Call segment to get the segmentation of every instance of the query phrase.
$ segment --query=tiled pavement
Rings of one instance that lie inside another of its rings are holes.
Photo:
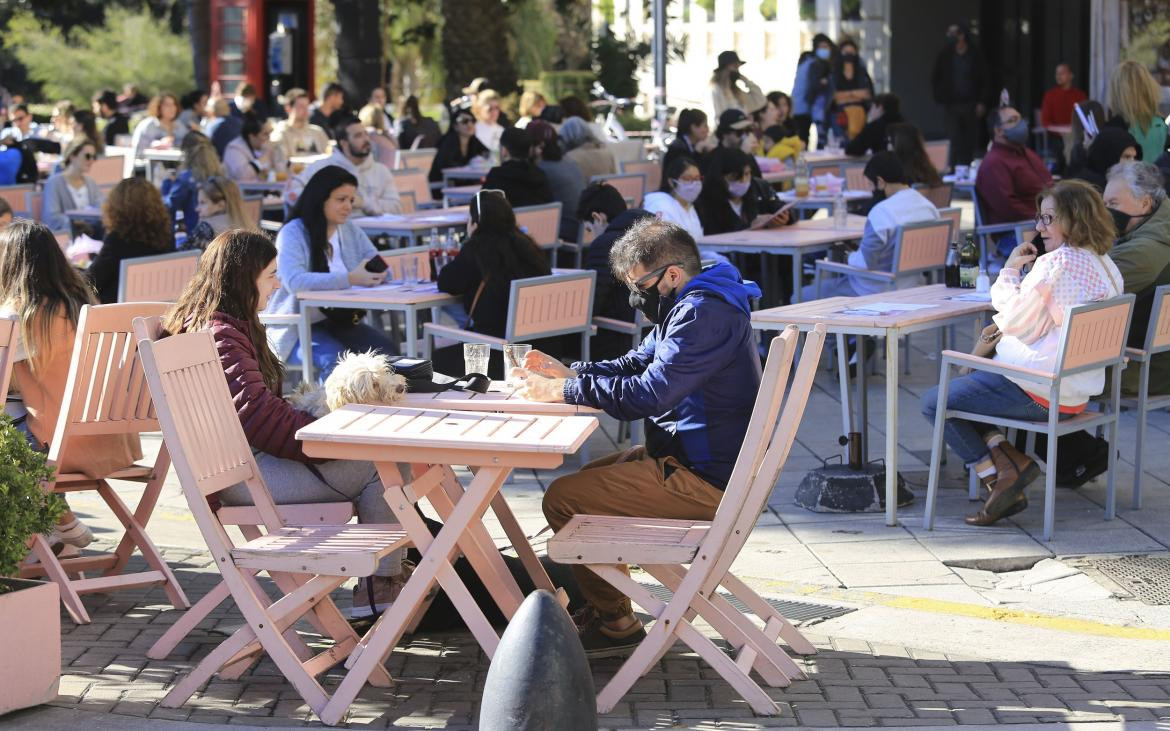
[[[726,683],[681,644],[666,656],[602,722],[602,728],[703,728],[751,729],[780,726],[903,726],[1096,721],[1170,721],[1170,672],[1081,672],[1067,665],[1002,662],[918,650],[900,645],[835,638],[819,634],[815,626],[805,629],[820,653],[801,660],[809,679],[770,692],[783,708],[780,717],[757,717]],[[144,652],[176,617],[159,590],[141,590],[86,598],[95,622],[77,627],[64,618],[61,694],[52,705],[62,709],[119,716],[215,724],[320,725],[267,659],[236,683],[214,679],[180,709],[161,708],[158,703],[175,679],[242,621],[228,601],[165,661],[148,661]],[[365,688],[345,719],[350,728],[474,728],[488,662],[468,632],[416,635],[394,651],[387,665],[398,682],[391,689]],[[205,552],[169,548],[164,553],[193,601],[219,580]],[[594,665],[595,682],[600,685],[619,663],[607,659]],[[36,720],[36,710],[13,716],[9,720]],[[325,686],[334,687],[339,676],[328,675]]]

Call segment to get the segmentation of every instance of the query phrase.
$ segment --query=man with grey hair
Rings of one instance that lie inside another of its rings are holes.
[[[1148,162],[1129,161],[1117,164],[1108,170],[1104,199],[1118,229],[1118,239],[1109,254],[1124,278],[1124,291],[1137,296],[1130,329],[1129,346],[1142,347],[1150,318],[1154,292],[1158,285],[1170,284],[1170,205],[1165,204],[1166,196],[1162,174],[1156,166]],[[1155,356],[1151,363],[1149,387],[1151,393],[1170,393],[1170,353]],[[1128,368],[1123,371],[1122,386],[1124,391],[1132,393],[1138,390],[1139,368]]]
[[[758,286],[743,281],[735,267],[724,261],[702,269],[697,244],[683,228],[654,217],[636,222],[613,246],[609,259],[616,278],[630,288],[630,305],[641,311],[655,326],[638,348],[615,360],[574,364],[570,369],[537,350],[530,353],[517,376],[526,380],[520,394],[531,400],[588,405],[621,420],[646,419],[646,444],[596,460],[577,473],[553,480],[544,498],[543,509],[551,527],[558,530],[577,514],[712,520],[742,445],[760,381],[760,364],[750,323],[750,299],[761,295]],[[605,657],[631,651],[645,635],[627,597],[583,566],[571,567],[589,604],[575,616],[588,656]]]

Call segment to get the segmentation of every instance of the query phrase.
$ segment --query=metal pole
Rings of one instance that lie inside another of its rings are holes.
[[[654,97],[655,119],[660,129],[664,129],[667,123],[666,82],[666,0],[653,0],[653,11],[654,30],[653,45],[654,67]]]

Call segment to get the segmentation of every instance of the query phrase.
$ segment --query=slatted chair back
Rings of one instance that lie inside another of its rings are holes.
[[[403,265],[409,261],[414,261],[417,268],[415,273],[420,280],[430,280],[430,249],[425,246],[417,246],[388,251],[381,254],[388,267],[387,274],[387,280],[403,280]]]
[[[894,274],[898,277],[941,269],[944,265],[952,235],[952,222],[948,218],[939,220],[902,225],[896,235],[894,266]]]
[[[941,173],[946,170],[949,160],[950,144],[950,140],[933,140],[924,143],[926,153],[928,158],[937,171]]]
[[[16,217],[32,216],[31,205],[29,197],[34,191],[33,185],[13,185],[0,187],[0,198],[7,202]]]
[[[419,170],[429,173],[430,169],[437,154],[437,148],[417,148],[408,150],[399,150],[396,157],[396,169],[402,170],[407,169]]]
[[[262,218],[263,206],[263,197],[248,197],[242,199],[243,211],[248,221],[252,222],[258,227]]]
[[[88,175],[100,186],[115,185],[125,177],[125,157],[120,155],[101,157],[93,161]]]
[[[183,290],[196,273],[201,252],[194,250],[121,260],[120,266],[119,302],[176,302]]]
[[[817,325],[806,336],[792,383],[788,385],[799,334],[792,325],[773,340],[744,442],[709,533],[699,551],[711,550],[719,557],[713,562],[711,577],[717,581],[728,571],[745,544],[778,480],[792,447],[809,399],[825,338],[825,325]],[[778,363],[773,367],[773,355]]]
[[[1144,343],[1144,350],[1151,354],[1161,353],[1170,350],[1170,285],[1162,285],[1156,288],[1152,296],[1150,319]]]
[[[632,207],[640,206],[646,191],[646,175],[639,173],[630,173],[632,174],[596,175],[591,177],[590,182],[603,182],[612,186],[628,201],[632,201]]]
[[[661,165],[658,161],[638,160],[636,161],[627,161],[619,164],[619,169],[622,174],[643,174],[645,177],[645,191],[655,191],[659,188],[663,171]]]
[[[1077,306],[1068,311],[1067,320],[1061,333],[1057,373],[1064,377],[1080,372],[1115,365],[1123,359],[1135,297],[1131,293],[1107,300]]]
[[[958,207],[947,207],[939,209],[939,215],[940,219],[949,220],[952,225],[951,233],[952,241],[957,240],[960,234],[961,228],[962,209]]]
[[[428,178],[428,171],[413,169],[391,171],[396,187],[400,192],[409,192],[413,194],[416,207],[426,201],[431,201],[430,186]]]
[[[515,208],[514,212],[518,228],[532,238],[538,246],[544,249],[556,248],[559,242],[559,228],[562,210],[562,202],[556,202],[547,204]]]
[[[954,185],[950,183],[944,183],[937,186],[924,186],[919,188],[919,192],[933,204],[938,208],[942,209],[950,206],[952,201]]]
[[[844,174],[846,189],[850,190],[871,192],[874,187],[872,183],[864,174],[865,163],[858,163],[852,164],[840,165],[841,169]]]
[[[403,213],[414,213],[417,209],[417,202],[413,191],[401,191],[400,189],[399,194]]]
[[[140,344],[145,379],[156,401],[160,426],[190,510],[214,557],[228,554],[233,544],[206,498],[237,484],[244,484],[268,533],[284,526],[264,483],[234,407],[210,331],[198,331],[171,336],[156,342],[144,338]]]
[[[16,353],[20,335],[20,321],[18,316],[14,314],[0,316],[0,394],[6,397],[8,393],[13,365],[16,359]]]
[[[596,271],[588,271],[512,280],[511,286],[505,340],[509,342],[519,342],[571,333],[590,333],[596,278]]]

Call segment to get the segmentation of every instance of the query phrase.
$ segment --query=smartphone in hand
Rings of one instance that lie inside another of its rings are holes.
[[[385,272],[389,267],[381,255],[377,255],[368,260],[365,264],[366,271],[377,273]]]

